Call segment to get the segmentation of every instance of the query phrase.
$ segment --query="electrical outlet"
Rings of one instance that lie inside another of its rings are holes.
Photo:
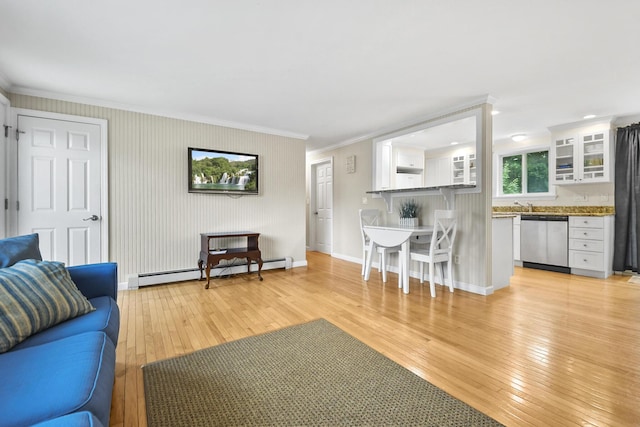
[[[364,205],[368,204],[368,199],[365,195],[365,197],[362,197],[362,204]]]
[[[454,263],[456,264],[460,264],[460,257],[457,253],[455,256],[454,254]]]

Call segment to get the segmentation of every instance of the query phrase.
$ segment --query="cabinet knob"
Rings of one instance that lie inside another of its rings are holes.
[[[585,237],[586,236],[589,234],[586,232],[583,233]]]

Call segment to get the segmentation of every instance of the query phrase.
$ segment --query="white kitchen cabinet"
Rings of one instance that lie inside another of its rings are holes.
[[[379,170],[380,170],[380,189],[389,189],[391,186],[391,167],[392,147],[389,145],[382,145],[381,148],[381,162]]]
[[[513,218],[509,217],[495,218],[495,216],[492,220],[492,285],[494,291],[510,285],[510,277],[514,275],[513,243],[513,226],[512,222]]]
[[[396,167],[399,169],[413,169],[424,170],[424,151],[420,150],[401,148],[396,149]]]
[[[468,175],[468,180],[467,184],[471,185],[475,185],[476,184],[477,168],[476,156],[475,154],[471,154],[467,156],[468,161],[467,165]]]
[[[611,182],[611,164],[613,160],[613,153],[609,129],[600,131],[585,133],[575,136],[567,136],[560,138],[554,137],[551,152],[551,170],[552,183],[556,185],[607,182]]]
[[[394,179],[393,188],[401,189],[414,188],[419,188],[424,186],[424,172],[425,158],[423,150],[404,148],[399,147],[394,149],[395,155]]]
[[[452,176],[451,183],[455,185],[458,184],[475,184],[476,178],[476,163],[475,154],[471,154],[469,155],[461,155],[453,156],[451,164],[452,166]]]
[[[520,253],[520,248],[521,240],[520,236],[521,228],[521,217],[518,215],[513,218],[513,257],[515,262],[517,266],[522,266],[522,263]]]
[[[569,219],[569,265],[572,274],[582,275],[602,278],[606,278],[612,274],[613,251],[613,216],[596,217],[582,216],[571,216]]]
[[[446,157],[434,158],[427,158],[425,164],[425,187],[434,187],[451,185],[451,174],[450,170],[451,166],[451,157],[445,156]]]
[[[398,173],[397,172],[396,177],[395,188],[402,189],[420,188],[424,186],[423,185],[422,174]]]

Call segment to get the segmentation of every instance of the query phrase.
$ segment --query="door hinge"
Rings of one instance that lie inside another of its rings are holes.
[[[7,210],[8,210],[9,206],[9,202],[8,198],[5,198],[4,201],[4,209]]]
[[[16,208],[18,212],[20,209],[20,202],[18,201],[16,201]]]
[[[8,138],[9,129],[13,127],[7,125],[3,125],[4,129],[4,134],[5,138]]]

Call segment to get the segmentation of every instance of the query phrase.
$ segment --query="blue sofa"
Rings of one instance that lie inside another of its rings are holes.
[[[30,336],[7,351],[0,354],[0,427],[37,425],[43,427],[68,426],[108,426],[115,372],[115,349],[118,338],[120,318],[117,303],[117,266],[114,262],[68,267],[71,278],[81,292],[96,310],[63,322]]]

